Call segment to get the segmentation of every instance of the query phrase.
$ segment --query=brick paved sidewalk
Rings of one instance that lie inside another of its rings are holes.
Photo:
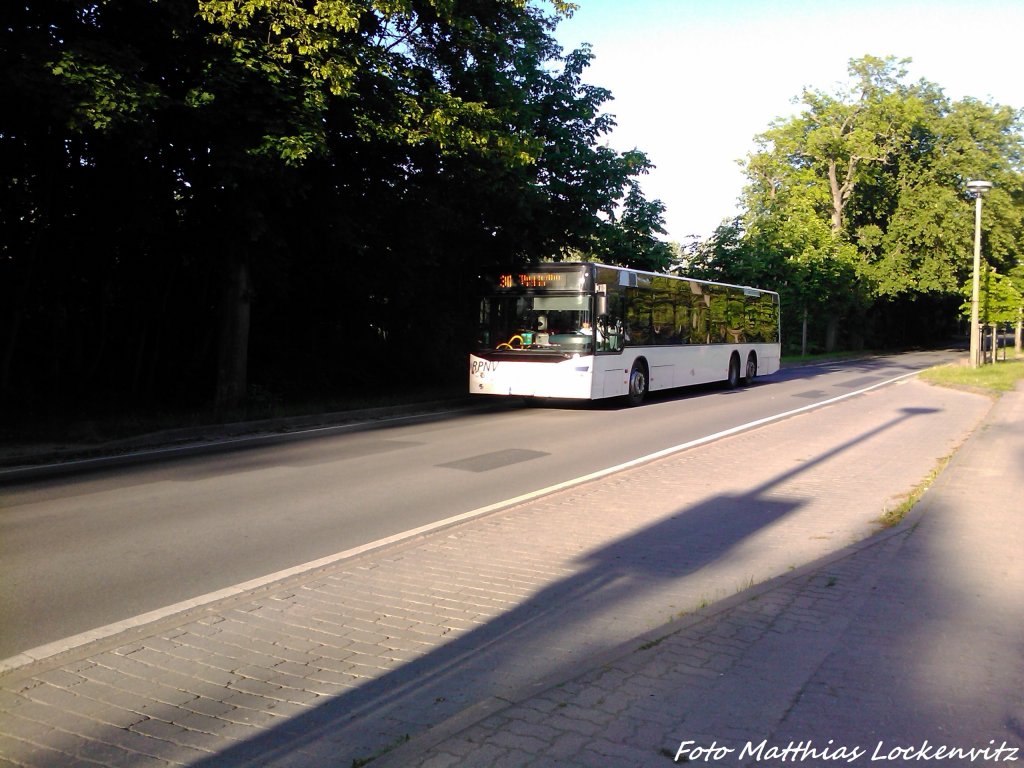
[[[569,679],[628,640],[694,611],[862,540],[876,531],[874,520],[929,473],[973,429],[989,408],[988,399],[911,380],[564,491],[247,595],[167,620],[0,677],[0,760],[16,765],[204,765],[347,766],[385,752],[474,705],[545,688],[545,681]],[[740,658],[745,636],[729,638],[693,674],[697,680]],[[820,587],[825,599],[832,599],[845,580]],[[790,619],[805,608],[795,596]],[[565,719],[587,719],[571,708]]]
[[[1024,559],[1024,388],[1005,397],[912,513],[907,525],[852,548],[849,555],[808,566],[795,576],[779,578],[661,630],[645,642],[637,642],[609,662],[535,695],[523,695],[476,722],[453,720],[381,759],[377,766],[664,766],[673,762],[720,766],[830,765],[1013,764],[1024,761]]]

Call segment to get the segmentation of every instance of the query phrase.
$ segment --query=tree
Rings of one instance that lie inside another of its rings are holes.
[[[606,263],[631,267],[647,271],[663,272],[670,266],[672,259],[672,250],[669,244],[656,238],[655,233],[664,234],[664,205],[659,201],[648,201],[643,195],[638,184],[629,181],[629,191],[623,203],[621,213],[612,212],[607,222],[601,224],[595,243],[591,248],[591,254]]]
[[[602,111],[611,94],[582,80],[592,55],[587,48],[564,55],[550,34],[569,3],[516,0],[325,0],[316,4],[262,0],[138,0],[29,2],[5,8],[0,85],[6,103],[24,105],[0,116],[0,153],[11,172],[0,188],[0,310],[9,314],[0,330],[0,396],[11,410],[47,409],[57,419],[131,405],[198,407],[212,393],[223,411],[256,392],[264,399],[381,387],[379,371],[398,354],[422,368],[459,372],[475,277],[483,269],[564,253],[572,246],[606,252],[628,240],[652,266],[659,263],[660,202],[645,200],[635,181],[651,165],[642,151],[617,152],[604,145],[614,119]],[[422,345],[425,318],[436,343]]]
[[[963,281],[967,265],[962,254],[971,251],[973,239],[973,206],[964,190],[968,178],[997,178],[1000,191],[995,196],[983,222],[989,255],[1003,265],[1015,249],[1021,233],[1019,205],[1012,202],[1014,196],[1020,199],[1020,126],[1012,109],[988,105],[970,99],[950,104],[934,86],[920,90],[931,95],[908,142],[874,192],[875,199],[885,199],[883,216],[870,220],[865,215],[855,237],[860,247],[865,270],[882,296],[897,296],[901,294],[950,294]]]
[[[1010,271],[1008,277],[1016,291],[1022,298],[1021,306],[1018,309],[1017,317],[1011,320],[1015,326],[1015,350],[1019,355],[1022,350],[1022,331],[1024,331],[1024,261],[1019,261]]]
[[[992,350],[994,362],[998,329],[999,325],[1014,324],[1017,328],[1015,346],[1019,346],[1020,325],[1024,311],[1024,296],[1018,288],[1017,280],[1000,274],[985,264],[979,282],[979,292],[978,313],[979,321],[982,326],[991,325],[993,334]],[[962,286],[960,293],[967,298],[960,307],[962,317],[970,317],[972,312],[973,280]]]
[[[864,291],[857,278],[855,252],[835,223],[848,199],[846,190],[852,189],[852,180],[840,189],[840,197],[834,197],[832,181],[835,177],[836,157],[814,157],[800,151],[801,142],[818,136],[815,119],[777,127],[777,131],[759,137],[761,151],[750,160],[748,171],[752,182],[745,191],[747,212],[744,218],[745,237],[752,252],[763,254],[761,261],[769,259],[768,254],[776,254],[785,260],[784,274],[781,292],[788,308],[787,325],[793,329],[795,319],[799,329],[800,349],[806,353],[808,347],[809,325],[814,318],[825,319],[823,346],[828,351],[836,346],[840,318],[859,306]],[[825,144],[819,135],[814,144]]]
[[[958,288],[965,277],[973,230],[972,207],[964,186],[968,178],[993,178],[1000,192],[986,200],[986,254],[1004,269],[1024,237],[1020,115],[1008,108],[967,99],[952,104],[934,83],[905,83],[907,59],[867,57],[849,62],[850,83],[833,94],[806,88],[799,99],[805,108],[796,116],[779,121],[757,139],[759,149],[746,160],[749,184],[744,193],[743,236],[747,249],[772,249],[782,254],[791,270],[789,279],[802,287],[793,296],[795,310],[825,318],[825,349],[836,344],[841,319],[850,321],[847,343],[859,344],[854,328],[864,328],[877,344],[919,340],[938,329],[948,328]]]
[[[903,67],[910,60],[883,59],[868,56],[858,60],[851,60],[848,70],[854,82],[834,95],[818,90],[804,89],[800,99],[806,108],[797,118],[778,122],[756,140],[763,150],[750,164],[750,171],[769,182],[768,191],[802,173],[825,179],[831,229],[838,235],[844,231],[844,214],[859,184],[870,178],[875,166],[887,164],[902,143],[916,106],[909,90],[899,83],[906,73]]]
[[[1019,319],[1024,300],[1011,279],[989,268],[985,269],[979,296],[979,313],[981,322],[992,324],[999,324],[1016,323]]]

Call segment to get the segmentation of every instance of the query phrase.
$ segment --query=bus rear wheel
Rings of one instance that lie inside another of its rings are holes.
[[[648,391],[648,380],[646,367],[642,362],[638,361],[633,364],[628,381],[628,391],[627,395],[630,405],[638,405],[644,401]]]
[[[757,374],[757,359],[754,352],[750,352],[747,357],[745,373],[744,374],[744,384],[748,386],[752,384]]]
[[[727,388],[734,389],[740,384],[740,363],[738,354],[733,353],[730,359],[726,384]]]

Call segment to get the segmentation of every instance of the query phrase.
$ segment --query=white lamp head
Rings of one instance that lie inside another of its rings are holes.
[[[976,197],[982,195],[991,189],[993,185],[993,182],[982,180],[972,180],[967,182],[967,190]]]

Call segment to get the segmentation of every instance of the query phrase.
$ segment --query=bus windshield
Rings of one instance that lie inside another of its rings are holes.
[[[592,310],[589,296],[583,294],[571,295],[501,295],[483,298],[480,309],[480,322],[477,347],[480,351],[552,353],[575,352],[591,352],[593,348]]]

